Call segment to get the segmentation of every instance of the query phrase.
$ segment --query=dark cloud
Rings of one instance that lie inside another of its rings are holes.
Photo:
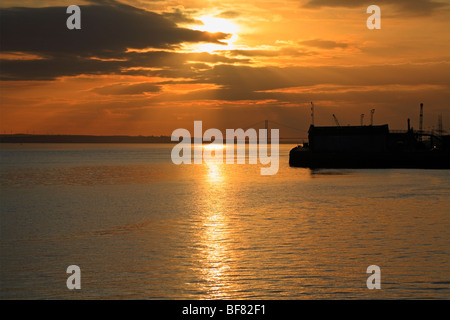
[[[226,51],[228,54],[232,56],[256,57],[267,57],[288,56],[297,57],[301,56],[305,56],[314,54],[315,53],[305,51],[301,51],[295,48],[291,48],[285,47],[287,48],[283,48],[276,50],[238,50],[240,49]]]
[[[199,20],[192,18],[192,14],[196,13],[194,12],[196,11],[187,11],[182,9],[178,7],[174,8],[173,7],[171,11],[162,13],[163,17],[176,23],[191,24],[199,25],[203,25],[203,22]]]
[[[75,76],[81,74],[111,74],[119,71],[124,63],[119,61],[103,61],[87,59],[79,57],[67,56],[57,56],[52,58],[37,60],[27,60],[23,61],[19,60],[2,60],[0,63],[1,71],[0,80],[52,80],[61,76]]]
[[[141,56],[126,53],[128,48],[140,49],[151,48],[172,48],[186,42],[207,42],[222,44],[221,40],[228,38],[228,34],[202,32],[179,27],[173,22],[161,15],[108,0],[97,0],[91,5],[81,6],[81,30],[68,30],[66,26],[66,20],[69,16],[66,12],[66,7],[25,8],[19,7],[0,9],[0,46],[3,53],[12,52],[38,55],[47,59],[22,61],[6,60],[1,60],[2,80],[30,79],[34,80],[49,79],[59,76],[86,73],[109,73],[116,72],[125,67],[136,66],[138,62],[144,59],[148,61],[149,56],[158,60],[150,64],[159,65],[166,53],[154,54],[145,54]],[[95,57],[111,59],[116,61],[91,60]]]
[[[133,95],[147,93],[156,93],[161,90],[161,86],[157,85],[153,83],[139,83],[135,84],[118,84],[110,85],[95,89],[91,91],[101,94],[110,95]]]
[[[272,100],[290,102],[299,100],[312,93],[300,93],[302,86],[308,92],[313,86],[337,86],[345,87],[347,91],[359,92],[360,88],[369,88],[364,91],[375,90],[379,95],[379,89],[388,86],[420,86],[429,85],[444,88],[448,86],[449,76],[447,71],[450,63],[442,62],[440,63],[389,65],[382,65],[358,67],[317,66],[311,67],[256,67],[240,65],[221,64],[211,67],[204,64],[192,64],[152,71],[152,75],[162,77],[192,79],[187,82],[183,80],[177,81],[171,81],[171,83],[193,83],[214,84],[216,88],[200,90],[183,95],[171,94],[166,94],[157,98],[165,101],[212,100],[237,101],[242,100]],[[314,93],[315,97],[326,99],[326,95],[335,94],[331,91],[341,91],[333,88],[327,93],[322,90],[318,93]],[[157,85],[164,85],[163,81]],[[284,91],[292,88],[298,89]],[[363,91],[358,94],[363,95]]]
[[[229,58],[215,54],[203,53],[181,53],[166,51],[151,51],[142,53],[137,52],[119,53],[113,52],[103,55],[104,60],[78,56],[66,55],[60,55],[37,60],[1,60],[1,71],[0,80],[51,80],[63,76],[75,76],[81,74],[115,74],[138,75],[150,76],[154,75],[174,78],[185,77],[194,78],[198,76],[199,69],[212,68],[205,63],[215,64],[220,63],[230,64],[237,63],[249,63],[248,59]],[[140,67],[151,68],[161,68],[161,71],[148,71]],[[203,68],[197,68],[198,63],[202,64]]]
[[[371,99],[375,102],[384,100],[387,96],[379,92],[389,92],[388,96],[393,96],[397,90],[400,95],[396,99],[402,97],[410,99],[409,95],[413,94],[417,100],[420,92],[437,92],[441,97],[443,92],[447,92],[449,77],[448,73],[449,63],[442,62],[440,63],[389,65],[356,67],[318,66],[314,67],[288,67],[284,68],[272,67],[256,67],[237,65],[217,65],[213,67],[203,69],[199,72],[186,68],[177,70],[175,76],[192,79],[187,81],[174,81],[157,83],[158,85],[182,83],[193,83],[214,84],[215,88],[199,90],[184,94],[164,93],[160,96],[153,98],[157,101],[217,100],[229,101],[252,100],[256,101],[269,100],[290,103],[314,98],[314,100],[331,100],[344,96],[349,97],[353,95],[361,99]],[[174,76],[173,69],[168,70],[164,69],[153,73],[162,77],[169,77]],[[412,90],[404,88],[417,88]]]
[[[229,19],[233,19],[238,17],[241,16],[241,13],[232,10],[228,10],[228,11],[221,12],[221,13],[217,15],[217,17],[222,18]]]
[[[448,3],[446,3],[430,0],[398,0],[394,1],[388,0],[378,0],[374,3],[373,1],[366,1],[344,0],[308,0],[302,7],[309,8],[334,7],[339,7],[356,8],[361,7],[366,8],[370,5],[376,4],[381,7],[383,5],[391,5],[396,6],[399,10],[407,12],[413,12],[418,15],[422,14],[427,15],[438,9],[448,6]]]
[[[322,49],[346,48],[349,47],[347,43],[338,42],[334,41],[317,39],[312,39],[314,40],[308,40],[299,42],[299,44],[306,46],[319,48]]]
[[[95,55],[110,51],[123,51],[129,48],[136,48],[140,49],[149,47],[158,48],[165,48],[185,42],[206,42],[221,43],[220,40],[226,39],[227,35],[223,33],[209,33],[182,28],[178,28],[175,23],[155,13],[120,4],[111,5],[90,5],[81,7],[81,30],[69,30],[65,27],[68,16],[64,7],[28,8],[8,8],[0,10],[1,46],[3,51],[35,52],[46,53],[72,53],[80,55]]]
[[[222,65],[218,65],[202,73],[202,81],[212,83],[222,88],[216,95],[229,100],[266,99],[278,98],[289,95],[278,93],[262,92],[273,90],[288,88],[314,86],[319,85],[338,84],[344,86],[354,86],[358,87],[366,86],[401,85],[429,85],[448,86],[449,76],[448,71],[449,63],[431,63],[429,64],[413,64],[354,67],[319,66],[315,67],[289,67],[285,68],[269,67],[261,67]]]

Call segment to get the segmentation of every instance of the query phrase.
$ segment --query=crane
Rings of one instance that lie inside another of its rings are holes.
[[[335,115],[335,114],[332,115],[333,117],[337,127],[341,127],[340,126],[339,122],[336,116]]]

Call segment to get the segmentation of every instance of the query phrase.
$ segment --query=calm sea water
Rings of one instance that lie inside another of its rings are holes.
[[[443,170],[312,170],[288,167],[288,152],[292,145],[281,145],[280,150],[280,169],[276,176],[260,176],[260,165],[173,165],[170,158],[171,145],[2,145],[0,150],[1,298],[6,299],[332,299],[450,299],[450,172]],[[68,291],[66,267],[77,264],[81,269],[81,290]],[[378,265],[381,269],[381,290],[367,290],[368,265]]]

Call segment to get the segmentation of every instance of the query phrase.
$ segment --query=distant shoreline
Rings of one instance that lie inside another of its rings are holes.
[[[107,136],[85,135],[44,135],[22,134],[2,134],[0,137],[0,143],[174,143],[169,136]]]
[[[180,141],[172,141],[170,136],[123,136],[119,135],[109,136],[83,135],[63,135],[19,134],[0,134],[0,143],[111,143],[138,144],[161,143],[177,144]],[[280,144],[299,144],[296,141],[282,140],[281,139]],[[192,143],[195,141],[192,138]]]

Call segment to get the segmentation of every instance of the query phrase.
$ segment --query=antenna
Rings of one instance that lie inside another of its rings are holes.
[[[422,137],[423,121],[423,103],[421,103],[420,106],[420,114],[419,131],[419,141],[422,141]]]
[[[373,123],[373,117],[375,110],[376,109],[371,109],[371,117],[370,124],[372,127]]]
[[[337,127],[340,127],[340,124],[336,116],[335,115],[335,114],[332,115],[333,117]]]
[[[314,105],[312,101],[311,103],[311,114],[312,126],[314,126]]]
[[[438,133],[441,137],[443,134],[443,127],[442,118],[442,114],[439,114],[438,117]]]
[[[267,135],[268,140],[270,136],[269,125],[269,120],[265,120],[265,127],[267,134]]]
[[[360,123],[361,121],[360,125],[363,126],[364,122],[364,114],[361,114],[361,118]]]

